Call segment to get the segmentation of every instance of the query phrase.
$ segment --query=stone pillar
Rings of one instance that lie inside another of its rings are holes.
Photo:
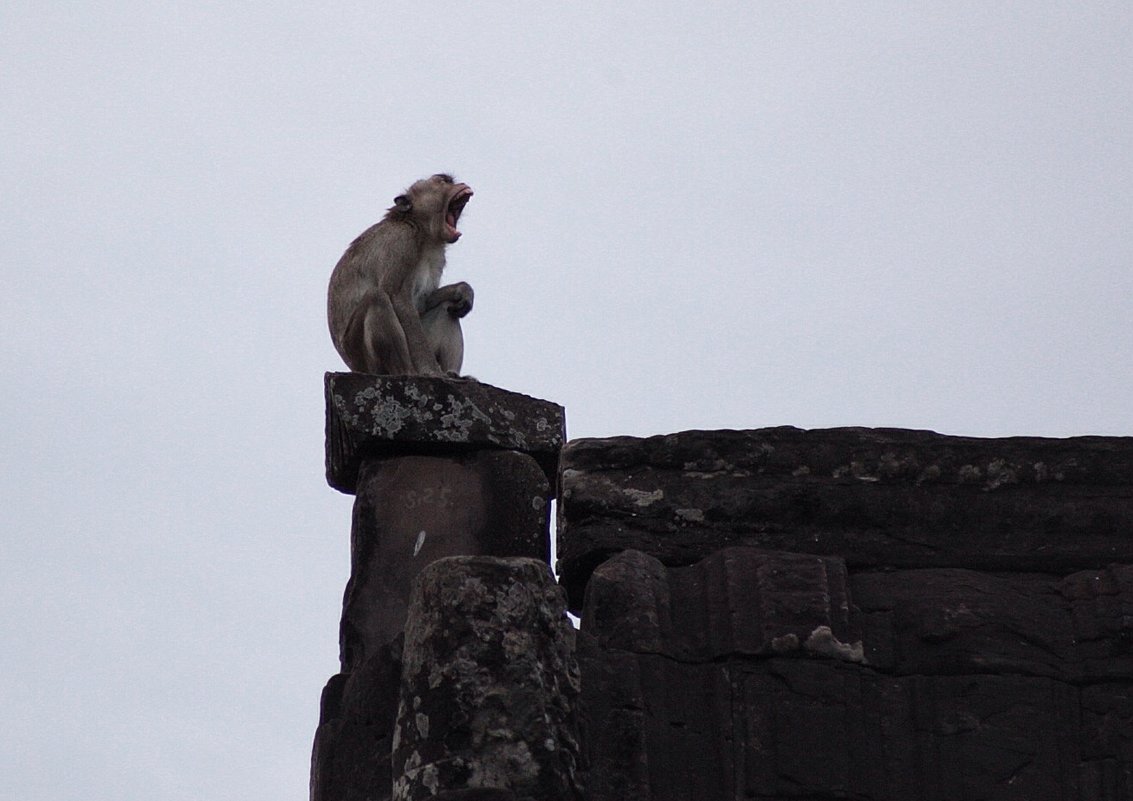
[[[580,693],[579,672],[574,656],[575,631],[565,616],[565,593],[557,586],[545,562],[518,558],[451,557],[431,563],[420,575],[411,600],[393,752],[394,801],[482,798],[570,801],[581,799],[576,701]]]
[[[351,541],[351,575],[346,588],[340,630],[340,671],[324,689],[312,760],[311,801],[374,801],[388,797],[391,788],[390,755],[402,656],[402,638],[413,581],[427,564],[447,555],[529,557],[547,563],[549,556],[549,508],[554,494],[558,455],[565,433],[563,409],[557,405],[473,381],[428,377],[393,377],[328,372],[325,383],[327,406],[327,480],[333,488],[355,495]]]
[[[352,572],[345,594],[340,636],[342,670],[352,672],[403,631],[412,583],[423,567],[441,557],[459,555],[526,556],[547,562],[549,557],[548,525],[551,491],[548,480],[532,456],[514,451],[483,450],[446,456],[405,455],[367,460],[359,470],[351,538]]]

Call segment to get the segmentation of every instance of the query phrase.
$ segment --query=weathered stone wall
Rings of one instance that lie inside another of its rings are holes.
[[[575,441],[563,450],[559,527],[560,577],[583,618],[579,640],[591,801],[619,799],[785,799],[1107,801],[1133,798],[1133,438],[971,439],[908,431],[852,429],[812,431],[782,428],[742,432],[690,432],[663,437]]]
[[[663,437],[578,440],[565,446],[562,408],[474,382],[332,374],[327,377],[327,476],[332,486],[356,495],[341,633],[341,670],[324,689],[312,765],[312,801],[551,801],[717,801],[908,801],[1116,801],[1133,799],[1133,438],[973,439],[910,431],[861,429],[688,432]],[[549,502],[559,494],[559,589],[546,569]],[[564,622],[566,605],[583,616],[578,633]]]

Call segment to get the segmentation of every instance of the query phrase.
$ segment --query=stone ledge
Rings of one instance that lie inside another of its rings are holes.
[[[366,458],[411,454],[433,455],[479,449],[504,449],[527,453],[537,460],[555,488],[559,452],[565,439],[565,413],[562,406],[475,381],[423,376],[384,376],[356,373],[329,373],[325,374],[326,417],[326,472],[329,485],[351,495],[355,490],[360,462]]]
[[[843,558],[850,568],[953,568],[1063,573],[1133,562],[1133,438],[1104,437],[987,439],[945,436],[925,431],[853,428],[806,431],[788,427],[743,431],[693,431],[647,438],[620,437],[571,441],[563,449],[558,514],[559,572],[575,610],[581,608],[584,588],[593,569],[615,553],[632,548],[651,555],[669,567],[689,565],[724,547],[742,546]]]

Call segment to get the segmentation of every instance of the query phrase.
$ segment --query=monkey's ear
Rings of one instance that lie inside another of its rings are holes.
[[[394,204],[398,211],[407,212],[411,210],[411,202],[409,196],[405,194],[397,196],[394,200]]]

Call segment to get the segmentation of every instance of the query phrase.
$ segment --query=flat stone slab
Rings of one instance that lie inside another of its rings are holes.
[[[849,567],[915,568],[944,567],[1065,574],[1133,561],[1133,438],[1104,437],[987,439],[946,436],[924,431],[854,428],[809,431],[786,427],[744,431],[693,431],[647,438],[575,439],[563,449],[558,528],[559,572],[575,610],[581,608],[583,590],[593,570],[613,554],[632,548],[648,554],[670,567],[692,564],[719,549],[738,545],[843,558]]]
[[[441,455],[476,449],[502,449],[523,452],[536,459],[555,488],[559,453],[565,440],[565,412],[562,406],[472,380],[417,376],[382,376],[358,373],[326,373],[325,378],[326,412],[326,468],[328,484],[349,495],[355,491],[359,467],[364,458],[410,454]]]

